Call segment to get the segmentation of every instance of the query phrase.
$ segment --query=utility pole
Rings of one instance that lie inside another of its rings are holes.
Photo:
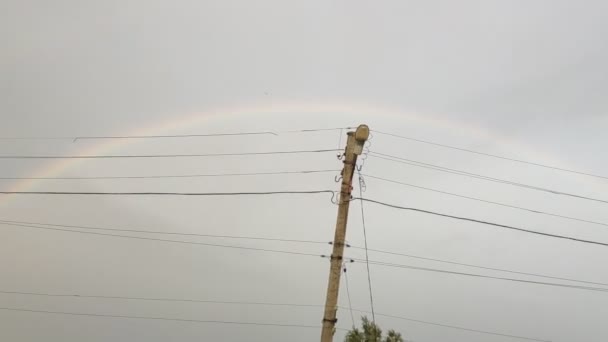
[[[352,189],[352,181],[356,165],[357,156],[361,154],[365,143],[369,136],[369,127],[366,125],[359,125],[355,132],[347,132],[347,143],[343,162],[342,179],[337,219],[333,244],[333,250],[330,259],[330,271],[322,327],[321,342],[332,342],[337,320],[337,305],[344,248],[349,207]]]

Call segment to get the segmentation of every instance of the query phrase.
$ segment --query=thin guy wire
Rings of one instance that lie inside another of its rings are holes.
[[[576,279],[560,277],[551,276],[535,273],[523,272],[497,268],[489,267],[482,266],[439,259],[418,256],[414,255],[388,251],[375,249],[369,249],[369,251],[379,253],[406,257],[443,263],[476,268],[508,273],[525,275],[543,278],[560,280],[604,286],[608,286],[608,283],[585,281]],[[365,249],[362,247],[354,246],[350,246],[351,248],[358,249]]]
[[[339,132],[339,136],[337,149],[339,154],[338,153],[338,158],[340,158],[341,152],[343,150],[341,145],[342,143],[342,139],[343,129],[340,129]]]
[[[420,162],[399,157],[376,152],[372,152],[373,157],[386,160],[409,165],[458,175],[489,181],[497,183],[520,187],[528,189],[560,195],[592,201],[604,203],[608,203],[608,201],[600,199],[574,194],[530,185],[482,175],[459,170],[448,168],[427,163]]]
[[[62,156],[24,155],[1,155],[0,159],[102,159],[125,158],[170,158],[193,157],[218,157],[241,156],[270,155],[297,154],[308,153],[312,153],[335,152],[335,149],[321,149],[317,150],[307,150],[285,151],[248,152],[234,153],[221,153],[199,154],[165,154],[143,155],[68,155]]]
[[[608,243],[606,243],[589,240],[580,239],[571,237],[554,234],[546,233],[502,224],[470,218],[444,214],[427,210],[415,208],[399,206],[365,198],[354,198],[351,200],[359,200],[373,203],[396,209],[413,211],[432,215],[450,218],[458,220],[467,221],[492,226],[509,229],[522,232],[554,238],[565,239],[583,243],[593,244],[608,247]]]
[[[82,234],[87,234],[101,236],[105,236],[139,240],[158,241],[182,244],[197,245],[226,248],[266,252],[296,255],[311,256],[319,257],[321,254],[316,254],[299,252],[280,250],[266,249],[262,248],[226,245],[197,242],[153,238],[134,236],[111,234],[93,232],[79,231],[75,230],[36,226],[17,224],[0,223],[0,225],[16,226],[37,229],[58,231]]]
[[[437,146],[461,151],[495,158],[521,163],[551,169],[566,172],[582,175],[604,179],[608,179],[607,176],[598,175],[585,172],[562,168],[534,162],[527,161],[519,159],[506,157],[498,155],[482,152],[453,146],[409,137],[374,130],[372,131],[376,133],[399,138],[418,142]]]
[[[316,194],[327,193],[335,195],[334,191],[330,190],[312,190],[310,191],[279,191],[257,192],[236,192],[232,193],[226,192],[205,193],[193,192],[74,192],[52,191],[0,191],[0,194],[44,195],[99,195],[120,196],[124,195],[129,196],[238,196],[261,195],[293,194]]]
[[[370,304],[372,313],[372,322],[375,322],[374,304],[371,277],[369,266],[368,250],[366,228],[363,201],[361,201],[360,204],[362,224],[364,236],[365,256],[367,272],[367,276],[369,289]],[[357,169],[359,182],[359,190],[360,198],[363,198],[363,186],[364,182],[361,177],[361,173],[359,169]]]
[[[162,175],[140,176],[102,176],[80,177],[0,177],[1,180],[23,180],[27,179],[32,180],[77,180],[100,179],[145,179],[168,178],[188,178],[211,177],[221,177],[244,176],[272,175],[293,174],[301,174],[324,173],[340,171],[335,169],[333,170],[314,170],[292,171],[261,172],[241,173],[229,173],[207,174],[174,175]]]
[[[348,307],[350,314],[353,329],[355,326],[355,321],[352,307],[352,303],[351,299],[349,282],[346,264],[343,263],[343,268],[345,280],[345,284],[349,306]]]
[[[33,225],[68,228],[72,228],[94,230],[129,232],[139,233],[158,234],[168,235],[189,236],[204,237],[233,239],[256,240],[268,241],[291,242],[317,244],[326,244],[329,243],[325,241],[311,240],[286,239],[278,238],[257,237],[247,236],[219,235],[210,234],[188,233],[162,231],[131,229],[126,229],[102,227],[98,227],[75,225],[54,224],[37,222],[19,221],[4,220],[0,219],[0,223],[16,224]]]
[[[289,324],[269,323],[247,322],[231,321],[207,320],[181,319],[177,318],[160,317],[138,316],[116,315],[103,314],[85,313],[80,313],[59,311],[37,310],[9,307],[0,307],[0,310],[11,311],[35,313],[52,314],[58,315],[81,316],[114,318],[138,319],[143,320],[179,321],[177,322],[199,323],[220,324],[241,325],[263,326],[286,327],[309,328],[321,328],[317,326]]]
[[[555,283],[534,281],[521,279],[500,277],[492,276],[470,273],[451,271],[446,270],[414,266],[402,264],[390,263],[378,261],[370,261],[370,264],[389,267],[398,268],[418,270],[430,272],[442,273],[449,274],[472,277],[483,278],[507,281],[525,283],[558,287],[576,289],[599,292],[608,292],[608,289],[602,288],[583,286]],[[356,259],[352,259],[356,261],[364,262],[364,259]]]
[[[57,297],[85,298],[102,299],[130,300],[153,301],[186,302],[234,305],[249,305],[272,306],[314,307],[324,307],[324,305],[289,303],[261,302],[239,301],[227,301],[207,300],[185,299],[163,298],[139,297],[111,296],[92,295],[70,294],[55,294],[35,292],[5,291],[0,291],[0,293],[9,294],[34,296]],[[397,316],[381,313],[377,313],[378,316],[382,316],[389,317],[425,324],[460,330],[468,331],[486,334],[503,336],[528,340],[532,340],[545,342],[546,341],[525,337],[498,333],[450,325]],[[369,311],[354,309],[352,310],[363,313],[370,313]],[[341,309],[349,309],[345,307],[337,306]]]
[[[608,226],[608,223],[604,223],[600,222],[583,219],[541,211],[512,205],[478,198],[458,194],[449,192],[407,183],[389,179],[365,174],[363,175],[370,178],[392,183],[411,187],[448,195],[486,203],[510,208],[534,213],[544,215],[566,219],[581,222],[605,226]]]

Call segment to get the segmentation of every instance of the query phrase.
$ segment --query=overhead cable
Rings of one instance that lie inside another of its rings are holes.
[[[7,223],[1,222],[0,225],[14,226],[37,229],[57,231],[100,236],[104,236],[139,240],[158,241],[181,244],[196,245],[225,248],[275,253],[297,255],[320,257],[320,254],[316,254],[283,250],[278,250],[252,247],[216,244],[188,241],[154,238],[135,236],[112,234],[65,229],[48,227],[36,226],[12,223]]]
[[[336,152],[336,149],[319,149],[317,150],[305,150],[283,151],[242,152],[228,153],[187,154],[162,154],[140,155],[0,155],[0,159],[103,159],[126,158],[171,158],[194,157],[220,157],[243,156],[272,155],[298,154],[311,153]]]
[[[203,174],[168,175],[131,176],[105,176],[61,177],[0,177],[0,180],[75,180],[111,179],[146,179],[169,178],[190,178],[213,177],[228,177],[249,176],[272,175],[297,174],[305,174],[324,173],[337,172],[340,170],[304,170],[300,171],[283,171],[261,172],[237,173],[225,173]]]
[[[0,293],[5,294],[50,297],[59,297],[79,299],[87,298],[92,299],[126,300],[149,301],[186,302],[195,303],[233,305],[246,305],[269,306],[304,307],[324,307],[324,305],[311,304],[289,303],[246,301],[205,300],[193,299],[143,297],[111,296],[98,295],[49,293],[37,292],[9,291],[1,290]],[[377,313],[378,316],[382,316],[424,324],[459,330],[474,332],[484,334],[494,335],[526,340],[530,340],[544,342],[549,342],[549,341],[533,338],[507,334],[458,326],[406,317],[392,315],[384,313]],[[369,311],[354,309],[351,310],[362,313],[371,313]],[[339,306],[340,309],[349,309],[345,307]]]
[[[608,226],[608,223],[603,223],[601,222],[578,218],[552,213],[542,211],[498,202],[473,197],[440,190],[421,186],[385,178],[365,174],[364,176],[370,178],[380,180],[386,182],[392,183],[429,191],[442,194],[476,201],[491,204],[510,208],[534,213],[544,215],[566,219],[581,222],[605,226]]]
[[[115,228],[57,224],[23,221],[0,220],[0,225],[9,225],[43,229],[47,226],[51,227],[70,228],[92,230],[127,232],[138,233],[171,235],[195,237],[204,237],[251,240],[256,241],[266,241],[314,244],[329,244],[325,241],[277,238],[246,236],[222,235],[172,232],[165,231]],[[560,280],[604,286],[608,286],[608,283],[594,282],[570,278],[552,276],[541,274],[504,269],[457,262],[402,253],[378,249],[373,249],[369,248],[368,251],[384,254],[406,257],[443,263],[476,268],[502,272],[508,273],[525,275],[543,278]],[[349,245],[350,248],[363,250],[363,247]],[[69,232],[78,232],[74,230],[68,229],[60,231]],[[125,237],[121,235],[110,235],[116,237]],[[164,242],[171,242],[175,240],[168,240]]]
[[[81,229],[141,233],[186,236],[237,239],[260,241],[286,242],[295,243],[320,244],[328,244],[328,242],[317,240],[310,240],[292,239],[261,237],[245,236],[221,235],[172,232],[164,231],[127,229],[73,225],[67,225],[22,221],[14,221],[0,220],[0,225],[16,226],[41,229],[52,227],[70,228]],[[551,276],[543,274],[534,273],[482,266],[439,259],[407,254],[391,251],[371,248],[367,251],[385,254],[399,256],[450,264],[489,270],[515,274],[525,275],[543,278],[590,284],[595,285],[608,286],[608,283],[594,282],[570,278]],[[153,239],[154,241],[173,242],[179,243],[182,241],[158,239]],[[133,236],[116,235],[112,234],[108,236],[118,237],[131,238]],[[58,231],[79,233],[79,231],[68,229]],[[350,248],[363,250],[363,247],[349,245]],[[224,245],[213,244],[214,246],[220,247]],[[275,250],[268,250],[269,252]]]
[[[24,221],[16,221],[0,219],[0,223],[13,224],[32,225],[56,227],[94,230],[128,232],[154,234],[173,235],[193,237],[200,237],[223,238],[232,239],[255,240],[267,241],[290,242],[317,244],[329,244],[325,241],[315,240],[289,239],[264,237],[246,236],[225,235],[194,233],[190,233],[167,231],[132,229],[102,227],[95,226],[97,227],[78,225],[72,225],[58,224]]]
[[[462,266],[488,270],[508,273],[524,275],[550,279],[561,280],[595,285],[606,286],[608,287],[608,283],[594,282],[570,278],[551,276],[543,274],[510,270],[506,269],[483,266],[475,265],[474,264],[457,262],[452,261],[407,254],[377,249],[367,249],[371,252],[390,255],[400,256],[417,259]],[[363,249],[363,247],[354,246],[350,246],[351,248],[356,249]]]
[[[524,188],[553,194],[567,196],[580,199],[604,203],[608,203],[608,201],[601,199],[589,197],[541,187],[511,181],[482,175],[431,164],[380,153],[376,152],[372,152],[369,154],[373,157],[390,161],[409,165],[428,169],[432,169],[437,171],[454,174],[477,179]]]
[[[580,239],[572,237],[560,235],[541,232],[497,223],[476,219],[451,215],[422,209],[408,207],[404,207],[370,199],[364,198],[354,198],[351,200],[361,200],[396,209],[412,211],[459,220],[472,222],[496,227],[509,229],[522,232],[553,238],[565,239],[583,243],[592,244],[608,247],[608,243],[605,243],[596,241]]]
[[[163,317],[135,316],[119,315],[88,313],[81,313],[60,311],[38,310],[10,307],[0,307],[0,310],[22,312],[49,314],[59,315],[76,316],[102,317],[109,318],[137,319],[142,320],[171,321],[194,323],[217,324],[242,325],[259,326],[287,327],[304,328],[321,328],[318,326],[293,324],[271,323],[252,322],[232,321],[210,320],[203,320],[187,319]]]
[[[0,194],[15,195],[19,194],[22,195],[89,195],[112,196],[213,196],[246,196],[292,194],[317,194],[326,193],[334,195],[334,191],[330,190],[321,190],[301,191],[296,190],[292,191],[277,191],[255,192],[80,192],[58,191],[0,191]]]
[[[506,337],[516,339],[533,341],[546,342],[552,342],[549,340],[547,340],[516,335],[508,334],[501,333],[484,330],[475,329],[452,325],[432,322],[406,317],[387,314],[381,313],[377,313],[378,316],[386,317],[418,323],[435,326],[477,333],[484,334]],[[362,310],[353,309],[353,311],[364,313],[369,313],[369,312]]]
[[[566,284],[545,282],[521,279],[500,277],[469,273],[422,267],[413,266],[409,265],[376,261],[370,260],[370,264],[388,267],[408,269],[430,272],[450,274],[470,277],[483,278],[507,281],[550,286],[567,288],[600,292],[608,292],[608,288],[604,288],[583,286]],[[364,259],[353,258],[354,261],[364,262]]]
[[[525,160],[507,157],[473,150],[469,149],[462,148],[451,145],[434,142],[410,137],[406,136],[389,133],[375,130],[373,132],[380,134],[394,137],[418,142],[461,151],[485,156],[531,165],[570,173],[588,176],[598,178],[604,179],[608,179],[608,177],[600,175],[569,169],[548,165],[536,162],[525,161]]]
[[[269,131],[231,132],[198,134],[184,134],[162,135],[124,135],[104,136],[100,135],[96,136],[74,136],[52,137],[45,136],[33,137],[0,137],[0,140],[70,140],[74,141],[83,140],[119,139],[153,139],[176,138],[218,137],[235,136],[260,135],[272,135],[276,136],[285,133],[304,133],[324,131],[330,131],[346,129],[351,129],[354,127],[339,127],[337,128],[324,128],[302,129],[293,130]]]

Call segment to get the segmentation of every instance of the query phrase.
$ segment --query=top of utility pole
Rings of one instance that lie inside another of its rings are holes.
[[[368,139],[370,130],[368,126],[364,124],[362,124],[358,126],[355,132],[355,139],[359,142],[364,142]]]
[[[363,147],[369,136],[369,128],[367,125],[363,124],[358,126],[355,132],[350,132],[347,134],[354,134],[355,142],[354,146],[353,147],[353,152],[357,155],[361,155],[362,151],[363,151]]]

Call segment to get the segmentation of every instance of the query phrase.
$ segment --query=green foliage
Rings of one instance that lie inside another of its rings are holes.
[[[382,331],[379,326],[372,322],[366,317],[362,317],[362,328],[360,329],[355,327],[347,333],[345,338],[345,342],[405,342],[401,335],[393,330],[389,330],[387,335],[383,340],[382,335]]]

